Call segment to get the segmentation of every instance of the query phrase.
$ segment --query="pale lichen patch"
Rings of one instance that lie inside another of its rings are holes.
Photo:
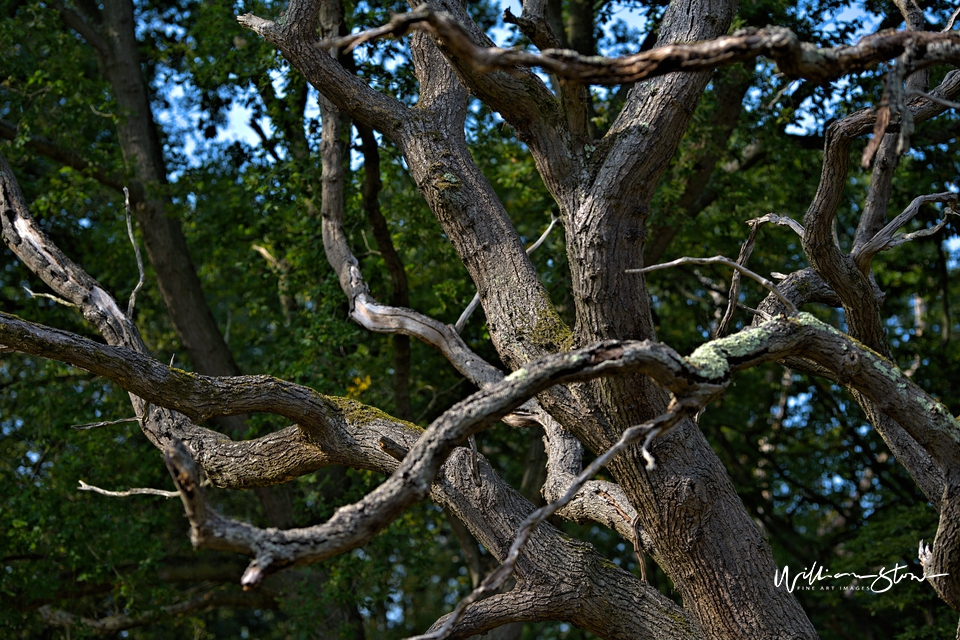
[[[729,358],[742,358],[755,354],[762,348],[773,333],[768,329],[761,326],[755,329],[745,331],[701,345],[686,360],[698,369],[701,376],[708,379],[719,379],[728,375],[730,368]]]
[[[505,377],[505,380],[510,381],[517,381],[525,379],[530,373],[524,368],[519,368],[511,373]]]
[[[702,376],[709,379],[719,379],[725,377],[729,372],[729,366],[726,355],[718,343],[712,342],[700,346],[689,356],[686,359],[690,364],[697,368]]]

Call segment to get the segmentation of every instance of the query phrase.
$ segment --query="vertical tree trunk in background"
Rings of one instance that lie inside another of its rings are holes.
[[[81,17],[67,9],[60,9],[67,25],[79,30],[97,52],[102,74],[111,86],[119,109],[117,124],[118,137],[128,173],[133,179],[131,193],[132,208],[143,235],[149,260],[155,271],[159,288],[175,330],[195,369],[205,375],[234,376],[241,373],[222,335],[205,297],[179,221],[166,190],[167,174],[157,127],[150,104],[150,93],[140,65],[139,43],[136,38],[134,5],[128,0],[106,0],[100,13]],[[292,502],[287,488],[255,488],[268,520],[274,527],[287,528],[294,525]],[[216,422],[228,433],[236,437],[246,433],[244,416],[219,417]]]
[[[361,140],[365,174],[362,189],[363,206],[372,229],[376,243],[389,273],[391,285],[390,305],[397,307],[409,307],[409,293],[406,274],[403,263],[394,246],[388,225],[381,211],[379,203],[379,193],[381,188],[379,151],[372,129],[362,124],[356,125]],[[410,376],[410,337],[396,333],[392,338],[394,354],[394,369],[393,382],[397,416],[406,420],[412,420],[409,380]]]

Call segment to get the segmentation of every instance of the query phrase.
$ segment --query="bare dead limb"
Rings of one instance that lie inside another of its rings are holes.
[[[78,490],[85,491],[91,491],[103,495],[114,497],[127,497],[135,495],[151,495],[169,498],[178,497],[179,493],[176,491],[170,491],[148,488],[137,488],[121,491],[115,491],[107,490],[88,484],[82,480],[79,480],[79,485]]]
[[[128,418],[110,421],[105,421],[76,425],[72,425],[71,428],[77,430],[86,430],[133,422],[139,422],[139,418],[135,417]]]
[[[951,16],[941,33],[946,33],[951,31],[958,17],[960,17],[960,7],[958,7]]]
[[[767,222],[782,226],[787,226],[803,239],[803,226],[787,216],[780,216],[770,212],[764,216],[747,221],[751,228],[748,238],[742,246],[737,263],[744,266],[751,255],[760,225]],[[755,314],[760,312],[741,305],[737,300],[740,289],[740,271],[735,271],[727,296],[729,304],[717,329],[717,337],[725,335],[728,331],[735,309],[741,307]]]
[[[735,271],[732,277],[730,286],[727,293],[727,307],[716,331],[716,336],[721,337],[727,333],[735,311],[740,291],[740,285],[741,275],[739,271]],[[745,267],[754,247],[760,226],[760,222],[752,222],[750,225],[750,231],[747,239],[742,246],[736,263]]]
[[[64,299],[51,294],[34,292],[24,285],[24,291],[32,298],[44,298],[49,299],[60,305],[73,308],[78,306]]]
[[[143,350],[143,345],[135,328],[113,299],[98,283],[60,251],[46,236],[29,213],[21,190],[6,159],[0,154],[0,208],[3,212],[2,221],[2,237],[9,248],[60,297],[79,308],[86,319],[95,325],[108,342],[126,344],[134,349]]]
[[[723,264],[732,268],[758,282],[779,298],[789,313],[793,314],[797,313],[797,309],[792,302],[781,293],[776,284],[740,264],[722,256],[716,256],[707,258],[685,257],[673,261],[639,269],[629,269],[624,272],[641,274],[688,264],[704,265],[709,264]]]
[[[747,221],[748,225],[755,223],[760,224],[768,222],[780,226],[786,226],[793,230],[802,240],[804,233],[804,229],[802,225],[788,216],[779,215],[774,213],[769,213],[764,216]]]

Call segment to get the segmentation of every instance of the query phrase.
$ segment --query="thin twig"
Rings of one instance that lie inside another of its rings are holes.
[[[960,103],[947,100],[923,91],[913,90],[907,91],[907,97],[921,97],[931,101],[953,109],[960,109]]]
[[[102,112],[98,110],[91,105],[88,105],[91,111],[96,115],[103,118],[112,120],[116,122],[116,115],[112,113],[106,112]]]
[[[944,29],[940,33],[946,33],[950,31],[953,27],[955,23],[960,15],[960,7],[958,7],[952,15]]]
[[[128,306],[127,316],[132,320],[135,307],[136,297],[145,282],[145,272],[141,254],[135,239],[132,223],[129,189],[125,186],[123,190],[125,197],[125,213],[128,236],[134,249],[138,268],[139,280],[130,296]]]
[[[789,227],[802,238],[804,230],[801,224],[786,216],[780,216],[774,213],[769,213],[764,216],[746,221],[751,227],[748,238],[742,246],[737,263],[745,267],[754,247],[760,226],[766,222]],[[716,337],[721,337],[727,334],[730,325],[735,311],[741,304],[737,301],[740,291],[741,274],[738,270],[734,275],[727,295],[728,301],[727,308],[717,330]]]
[[[25,286],[24,285],[24,290],[31,298],[36,297],[47,298],[52,300],[59,304],[64,306],[76,308],[76,305],[66,300],[50,294],[33,292],[32,290]]]
[[[79,485],[78,490],[85,491],[90,491],[104,495],[114,497],[127,497],[135,495],[154,495],[169,498],[179,497],[178,491],[170,491],[148,488],[135,488],[124,491],[109,491],[86,483],[82,480],[79,480]]]
[[[477,292],[457,321],[454,326],[456,332],[460,334],[474,311],[480,303],[479,292]],[[527,256],[529,255],[543,244],[559,219],[553,214],[550,223],[545,231],[541,235],[536,242],[526,249]]]
[[[727,307],[716,332],[716,337],[722,337],[727,334],[729,328],[732,322],[740,291],[741,275],[739,271],[735,271],[727,295]],[[747,239],[742,246],[737,261],[741,266],[745,267],[747,262],[753,251],[761,223],[757,221],[750,221],[750,231]]]
[[[103,427],[133,422],[139,422],[139,418],[133,417],[132,418],[128,418],[116,420],[73,425],[70,428],[77,430],[88,430]]]
[[[534,511],[523,521],[503,563],[486,577],[483,582],[460,602],[441,627],[434,631],[408,640],[440,640],[448,635],[463,615],[468,606],[488,593],[494,593],[512,575],[522,549],[537,526],[571,501],[587,481],[609,463],[619,452],[643,439],[642,453],[647,462],[647,470],[654,468],[654,460],[647,448],[654,437],[670,432],[682,418],[700,407],[674,404],[669,411],[645,423],[631,427],[624,431],[619,441],[588,465],[576,478],[561,498]]]
[[[768,110],[772,109],[781,98],[790,88],[800,81],[795,80],[791,80],[778,90],[774,96],[764,108]]]
[[[804,227],[798,222],[789,217],[776,214],[771,212],[761,217],[753,219],[747,221],[747,224],[760,224],[768,222],[780,226],[786,226],[793,230],[797,235],[803,238],[804,234]]]
[[[669,262],[638,269],[629,269],[624,272],[641,274],[688,264],[700,265],[713,264],[724,264],[755,280],[777,296],[784,304],[790,314],[796,314],[798,311],[795,305],[780,292],[775,283],[730,259],[722,256],[716,256],[707,258],[685,257]]]
[[[755,308],[753,308],[738,302],[737,304],[738,308],[740,308],[756,316],[760,316],[763,321],[771,320],[769,319],[773,318],[768,314]]]

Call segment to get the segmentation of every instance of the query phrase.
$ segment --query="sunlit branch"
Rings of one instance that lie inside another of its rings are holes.
[[[109,426],[134,422],[139,422],[139,418],[135,417],[127,418],[117,420],[88,423],[76,425],[72,425],[71,428],[77,430],[87,430]]]
[[[125,213],[128,236],[134,250],[139,274],[139,279],[137,284],[131,293],[129,298],[127,316],[132,320],[136,302],[136,296],[143,286],[145,281],[145,275],[143,262],[140,250],[135,238],[133,229],[131,211],[129,189],[125,186],[123,190],[125,201]]]
[[[82,480],[79,480],[79,485],[78,490],[95,492],[102,495],[114,497],[127,497],[135,495],[150,495],[171,498],[180,496],[177,491],[169,491],[150,488],[137,488],[121,491],[115,491],[107,490],[88,484]]]

